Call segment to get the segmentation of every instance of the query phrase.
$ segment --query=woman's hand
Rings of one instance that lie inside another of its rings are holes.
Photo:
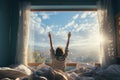
[[[48,37],[51,38],[51,35],[49,31],[48,33]]]
[[[52,39],[51,36],[51,34],[52,33],[48,32],[48,36],[50,40],[50,46],[53,51]]]
[[[68,38],[72,37],[71,36],[71,32],[68,33]]]

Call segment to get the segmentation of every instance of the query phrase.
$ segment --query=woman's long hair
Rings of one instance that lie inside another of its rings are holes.
[[[63,48],[59,47],[57,47],[56,50],[55,56],[58,57],[65,55],[64,54]]]

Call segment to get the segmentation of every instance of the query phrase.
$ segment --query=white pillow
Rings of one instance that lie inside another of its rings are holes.
[[[31,75],[32,73],[32,72],[29,67],[26,66],[22,64],[19,65],[14,68],[14,69],[18,71],[20,71],[28,75]]]
[[[29,76],[23,72],[10,68],[6,67],[8,68],[4,67],[1,67],[3,68],[0,68],[0,77],[3,78],[8,78],[15,79],[19,77],[20,77]]]

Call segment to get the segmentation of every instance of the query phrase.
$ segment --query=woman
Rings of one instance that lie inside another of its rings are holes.
[[[54,69],[58,69],[64,71],[65,71],[65,62],[66,58],[68,55],[68,50],[69,42],[71,35],[70,31],[68,34],[68,38],[67,43],[65,48],[65,52],[61,47],[57,47],[55,52],[52,45],[52,41],[50,32],[49,31],[48,36],[50,40],[50,49],[52,60],[52,68]]]

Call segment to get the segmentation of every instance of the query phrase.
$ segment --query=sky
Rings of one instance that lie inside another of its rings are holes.
[[[63,47],[63,49],[66,45],[68,32],[71,32],[71,36],[70,40],[69,49],[70,54],[86,54],[91,55],[91,53],[96,53],[96,56],[99,52],[100,45],[98,21],[97,16],[97,12],[95,11],[42,11],[40,12],[31,12],[30,17],[30,23],[29,40],[29,46],[33,47],[33,46],[37,47],[42,50],[44,49],[48,51],[49,51],[49,43],[48,32],[50,32],[52,37],[54,49],[58,46]]]

